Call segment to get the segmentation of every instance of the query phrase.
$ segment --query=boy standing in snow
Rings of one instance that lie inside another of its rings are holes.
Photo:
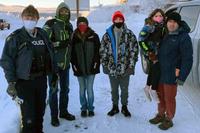
[[[70,10],[68,6],[63,2],[62,1],[57,8],[56,13],[56,17],[52,19],[47,21],[44,26],[44,29],[47,33],[53,45],[54,49],[55,61],[58,68],[59,69],[57,74],[52,74],[48,75],[49,81],[49,85],[50,89],[49,94],[49,103],[51,111],[51,124],[54,126],[59,126],[60,122],[59,124],[58,113],[60,118],[63,118],[67,120],[75,120],[75,116],[69,113],[68,111],[68,107],[69,95],[68,97],[69,89],[69,74],[71,50],[71,45],[70,47],[71,39],[71,35],[73,31],[73,28],[71,23],[69,22],[70,18]],[[58,95],[57,97],[58,89],[58,79],[57,75],[59,76],[60,89],[59,103],[58,101]]]
[[[158,105],[158,114],[154,118],[149,121],[150,123],[155,124],[162,123],[159,125],[159,129],[166,130],[173,126],[173,124],[172,120],[175,114],[176,106],[176,99],[175,99],[177,92],[177,85],[183,85],[186,79],[189,74],[192,67],[193,59],[193,51],[191,39],[189,35],[190,29],[188,25],[183,21],[181,21],[181,15],[175,12],[173,12],[167,16],[167,27],[168,33],[166,34],[164,38],[161,42],[161,44],[158,56],[159,58],[160,68],[161,72],[158,90],[157,90],[160,102]],[[179,73],[175,72],[177,67],[180,69]]]
[[[160,68],[157,55],[158,55],[158,51],[159,49],[160,43],[163,37],[165,32],[164,23],[165,17],[164,12],[160,9],[155,9],[149,16],[146,20],[145,18],[145,24],[140,33],[139,34],[139,40],[138,38],[140,49],[141,47],[142,52],[149,62],[149,70],[147,80],[147,84],[144,89],[146,95],[149,100],[151,101],[152,99],[158,102],[160,102],[159,101],[156,90],[157,90],[160,78]]]
[[[130,117],[131,115],[127,107],[128,103],[128,88],[130,75],[134,75],[134,73],[135,65],[138,59],[138,46],[136,38],[132,31],[127,28],[125,22],[124,24],[125,19],[123,15],[120,11],[117,11],[113,14],[112,19],[113,25],[108,28],[103,36],[101,43],[100,50],[100,60],[103,67],[103,69],[104,73],[109,75],[110,82],[111,86],[111,90],[113,107],[112,108],[108,113],[109,116],[112,116],[119,112],[118,104],[119,98],[119,85],[121,89],[121,100],[122,108],[121,112],[123,113],[125,117]]]

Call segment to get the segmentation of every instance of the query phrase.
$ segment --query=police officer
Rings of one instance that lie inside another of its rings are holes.
[[[45,104],[47,85],[47,80],[46,75],[50,72],[53,67],[52,59],[53,57],[51,45],[47,35],[45,31],[40,28],[36,27],[39,18],[39,14],[37,10],[34,6],[30,5],[23,10],[21,15],[23,23],[23,27],[17,30],[12,33],[7,37],[2,55],[0,62],[3,69],[4,69],[5,77],[8,82],[8,86],[7,91],[10,96],[14,99],[17,97],[23,101],[20,106],[22,117],[22,133],[43,133],[43,127],[42,125],[43,121],[43,117],[45,110]]]
[[[52,19],[47,21],[44,26],[44,28],[53,44],[55,57],[55,62],[59,69],[57,75],[59,75],[60,82],[60,89],[59,106],[59,110],[58,107],[58,98],[57,94],[58,90],[57,81],[56,75],[49,75],[49,84],[50,88],[49,95],[49,100],[51,112],[51,124],[54,126],[59,126],[60,122],[59,124],[58,114],[59,112],[59,117],[68,120],[75,120],[75,116],[69,113],[68,110],[68,103],[69,83],[69,73],[70,53],[71,49],[70,44],[70,40],[73,29],[72,25],[69,21],[70,17],[70,10],[68,6],[63,2],[62,1],[57,8],[56,13],[56,17]]]

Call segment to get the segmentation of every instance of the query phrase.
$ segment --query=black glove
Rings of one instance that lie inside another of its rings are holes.
[[[17,82],[9,82],[7,89],[7,91],[8,95],[10,95],[14,100],[17,95],[17,92],[15,87],[16,83]]]
[[[58,76],[55,72],[52,76],[51,83],[52,87],[55,88],[56,88],[57,83],[58,79]]]

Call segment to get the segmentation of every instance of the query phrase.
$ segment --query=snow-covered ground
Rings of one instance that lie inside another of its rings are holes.
[[[130,81],[129,90],[129,109],[132,114],[132,118],[126,118],[120,113],[112,117],[107,116],[107,112],[111,109],[112,105],[111,100],[110,86],[109,81],[107,75],[104,75],[102,72],[96,76],[94,84],[95,102],[95,116],[91,118],[84,118],[80,117],[79,88],[77,78],[73,74],[71,70],[70,75],[69,111],[77,116],[75,121],[67,121],[63,119],[60,119],[61,125],[58,127],[52,127],[50,124],[50,115],[49,106],[47,106],[46,111],[44,118],[44,132],[47,133],[116,133],[128,133],[132,132],[137,133],[158,133],[163,132],[157,128],[157,126],[149,124],[148,120],[155,115],[157,106],[156,103],[147,101],[142,88],[145,86],[146,76],[142,71],[141,63],[139,59],[136,66],[135,75],[131,77]],[[177,108],[176,115],[174,119],[174,127],[164,132],[171,133],[200,133],[200,128],[199,124],[200,122],[200,118],[195,112],[191,104],[189,103],[181,89],[178,89],[177,100]],[[16,105],[6,93],[6,89],[7,85],[2,69],[0,69],[0,133],[18,133],[20,122],[20,115],[19,106]],[[119,7],[113,7],[111,8],[107,8],[97,9],[95,14],[95,10],[89,17],[90,26],[98,33],[101,38],[105,31],[111,24],[111,16],[114,11],[119,9]],[[143,21],[147,14],[135,13],[128,8],[121,7],[122,11],[125,13],[127,26],[137,35],[143,25]],[[6,18],[11,24],[11,30],[6,30],[0,31],[0,56],[3,49],[5,38],[13,31],[21,26],[21,21],[18,17],[11,14],[0,14],[0,18]],[[42,18],[39,22],[38,26],[42,26],[46,20]],[[71,23],[75,25],[75,21]]]

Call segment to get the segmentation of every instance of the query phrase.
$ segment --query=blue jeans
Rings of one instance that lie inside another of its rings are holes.
[[[81,110],[83,111],[90,110],[88,111],[93,111],[94,109],[93,102],[94,104],[94,97],[93,86],[95,75],[90,75],[86,76],[82,76],[78,77],[79,86],[80,88],[79,92],[80,98]],[[87,92],[87,98],[86,95],[86,90]]]
[[[68,98],[69,88],[69,67],[68,69],[62,70],[60,70],[58,74],[59,74],[60,91],[59,102],[59,106],[60,114],[65,114],[67,112],[68,104],[69,96]],[[58,88],[58,84],[57,82],[56,91],[52,91],[54,90],[52,87],[51,83],[52,75],[50,75],[52,74],[48,75],[49,87],[50,87],[49,92],[49,103],[51,112],[51,116],[53,117],[57,117],[58,115],[58,94],[57,96]]]

